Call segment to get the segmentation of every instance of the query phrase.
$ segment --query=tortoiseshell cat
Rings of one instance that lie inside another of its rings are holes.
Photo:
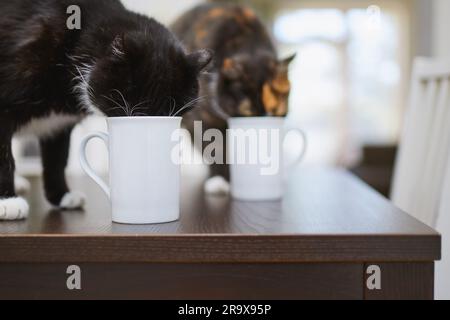
[[[201,78],[201,85],[200,96],[206,98],[199,103],[199,107],[185,115],[184,124],[192,132],[193,121],[202,120],[204,130],[212,128],[220,129],[224,134],[227,127],[226,118],[231,117],[279,116],[284,117],[288,110],[288,99],[290,91],[290,83],[288,77],[288,67],[296,55],[282,61],[278,60],[276,50],[263,24],[254,11],[246,7],[226,4],[207,4],[198,6],[185,14],[172,26],[172,30],[189,50],[197,50],[201,48],[208,48],[213,50],[215,56],[214,61],[209,68],[209,74]],[[224,186],[220,186],[229,176],[228,166],[215,164],[210,167],[212,177],[205,187],[206,191],[212,193],[221,192]]]
[[[71,131],[76,124],[89,114],[96,110],[109,117],[126,116],[172,116],[183,111],[198,95],[198,75],[211,59],[211,52],[203,50],[188,55],[173,34],[155,20],[127,11],[119,0],[13,0],[15,1],[0,1],[0,220],[12,220],[25,218],[29,210],[26,200],[16,195],[14,184],[15,163],[11,152],[11,140],[15,134],[22,131],[33,132],[39,136],[44,170],[44,184],[47,198],[51,204],[64,209],[78,208],[84,204],[84,198],[79,193],[69,192],[64,173],[67,162]],[[66,22],[68,18],[67,10],[70,5],[78,5],[81,9],[81,30],[68,30]]]

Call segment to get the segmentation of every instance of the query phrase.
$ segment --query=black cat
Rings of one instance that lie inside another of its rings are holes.
[[[13,1],[0,1],[0,220],[12,220],[27,217],[28,205],[24,199],[17,197],[14,188],[14,161],[11,151],[11,138],[18,132],[32,130],[39,134],[44,172],[44,181],[47,198],[54,205],[63,208],[75,208],[83,205],[84,198],[75,193],[69,192],[64,175],[67,159],[72,128],[85,117],[96,110],[109,117],[126,116],[170,116],[183,113],[198,94],[198,75],[211,60],[211,52],[203,50],[188,55],[173,34],[155,20],[127,11],[118,0],[15,0]],[[70,30],[67,26],[67,7],[77,4],[81,9],[81,30]]]
[[[284,117],[288,111],[288,99],[290,91],[290,83],[288,77],[288,68],[295,55],[283,60],[279,60],[273,43],[264,25],[252,9],[238,5],[228,4],[203,4],[186,13],[173,24],[171,29],[188,49],[211,48],[214,52],[214,62],[210,66],[208,75],[202,77],[201,82],[200,95],[206,98],[193,110],[184,116],[184,125],[192,131],[194,121],[202,120],[204,130],[213,128],[221,130],[224,136],[227,125],[226,118],[231,117],[248,117],[271,116]],[[211,166],[211,175],[227,179],[229,174],[227,165],[216,164]],[[212,184],[221,186],[219,182]],[[212,192],[216,190],[206,190]]]

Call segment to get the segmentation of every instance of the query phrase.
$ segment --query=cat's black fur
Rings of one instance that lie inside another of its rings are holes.
[[[72,127],[95,109],[110,117],[125,116],[169,116],[183,113],[183,108],[197,97],[199,88],[197,76],[211,59],[211,52],[203,50],[189,55],[170,31],[152,19],[127,11],[118,0],[13,0],[15,1],[0,1],[0,200],[17,197],[14,190],[14,161],[11,151],[11,138],[33,120],[45,118],[55,114],[73,116],[73,121],[58,130],[40,137],[46,194],[51,204],[58,205],[68,190],[64,175]],[[69,30],[65,24],[70,15],[66,12],[69,5],[78,5],[81,9],[81,30]]]
[[[202,77],[200,95],[205,97],[194,110],[185,115],[184,123],[187,128],[193,130],[193,121],[202,120],[204,129],[221,129],[224,137],[227,126],[226,117],[286,116],[288,110],[288,99],[290,91],[290,83],[288,77],[288,67],[295,56],[279,61],[273,42],[262,21],[253,10],[247,7],[231,4],[202,4],[187,12],[174,23],[171,29],[189,50],[197,50],[201,48],[208,48],[214,50],[214,62],[210,64],[209,73]],[[212,176],[218,175],[228,178],[228,166],[218,164],[211,166]]]

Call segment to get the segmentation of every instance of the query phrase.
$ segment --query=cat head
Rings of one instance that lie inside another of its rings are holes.
[[[202,50],[188,55],[170,32],[164,30],[162,34],[158,32],[131,32],[116,36],[109,46],[107,53],[96,62],[85,79],[89,103],[109,117],[132,116],[180,116],[193,106],[199,90],[198,77],[200,73],[210,62],[212,55],[210,51]]]
[[[288,71],[290,63],[294,60],[295,55],[281,61],[279,61],[269,52],[262,51],[255,54],[240,54],[224,59],[223,64],[221,67],[218,82],[218,102],[223,111],[228,115],[234,117],[265,116],[286,116],[288,109],[288,100],[290,92],[290,82],[288,78]]]

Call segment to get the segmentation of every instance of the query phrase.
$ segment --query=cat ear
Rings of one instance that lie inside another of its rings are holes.
[[[241,63],[236,59],[230,58],[226,58],[223,63],[222,67],[221,72],[225,77],[231,80],[235,80],[240,78],[243,72],[243,69]]]
[[[211,61],[213,57],[213,53],[211,50],[207,49],[203,49],[188,55],[188,60],[196,69],[199,72],[203,70],[208,66]]]
[[[280,61],[278,65],[279,65],[280,72],[281,71],[287,72],[290,64],[294,61],[297,56],[297,53],[295,53],[290,56]]]
[[[116,36],[111,45],[112,54],[118,57],[123,57],[125,54],[125,35],[123,34]]]
[[[297,53],[295,53],[290,56],[284,59],[279,63],[286,66],[288,66],[294,61],[297,56]]]

